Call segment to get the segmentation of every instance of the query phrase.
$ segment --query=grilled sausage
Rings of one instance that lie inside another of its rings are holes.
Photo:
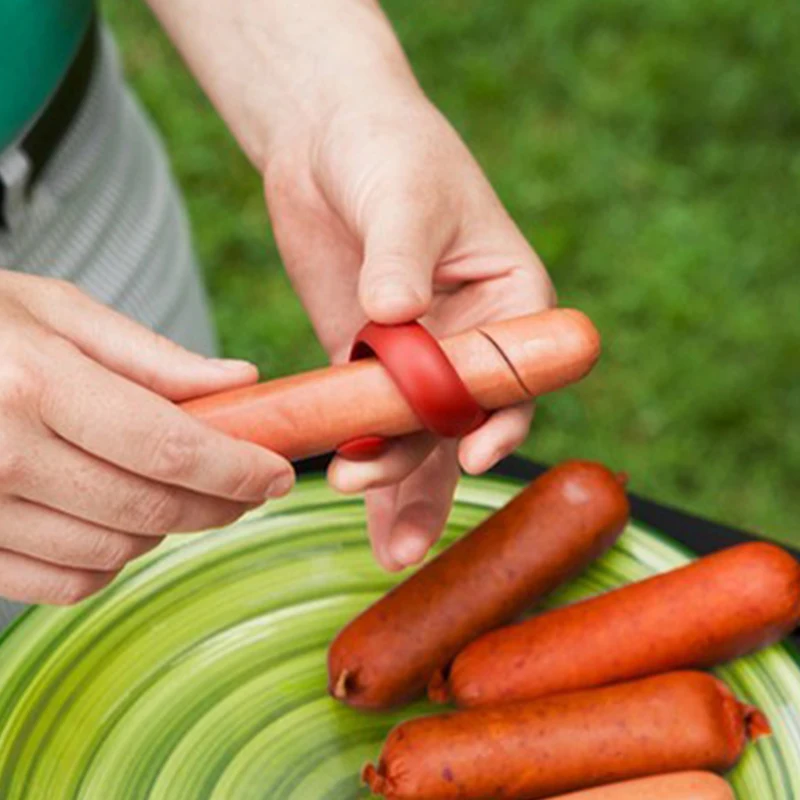
[[[717,775],[706,772],[684,772],[630,781],[559,796],[548,800],[736,800],[733,791],[728,783]]]
[[[768,733],[770,727],[761,713],[740,703],[723,683],[707,673],[681,671],[614,686],[493,707],[483,707],[412,720],[393,728],[382,751],[378,766],[366,765],[362,776],[373,792],[392,800],[538,800],[562,793],[644,777],[688,770],[728,771],[738,762],[749,739]]]
[[[800,563],[786,551],[769,543],[752,543],[734,547],[695,561],[690,565],[486,634],[470,645],[454,660],[445,688],[440,682],[431,683],[431,698],[444,701],[450,695],[461,707],[520,700],[614,683],[676,669],[712,667],[771,644],[788,635],[800,623]]]
[[[345,627],[332,644],[329,653],[329,689],[335,697],[353,706],[378,710],[399,705],[422,694],[434,672],[449,663],[462,648],[475,637],[511,619],[565,581],[579,573],[614,542],[626,524],[630,507],[619,478],[600,464],[573,460],[557,466],[529,485],[508,504],[397,587]]]
[[[736,800],[733,790],[722,778],[710,772],[677,772],[672,775],[660,775],[654,778],[646,778],[636,781],[627,781],[580,792],[574,792],[549,798],[549,800]]]

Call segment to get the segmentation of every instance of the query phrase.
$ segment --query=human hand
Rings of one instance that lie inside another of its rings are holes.
[[[451,127],[424,97],[378,0],[306,0],[302,3],[240,0],[148,0],[171,37],[255,167],[264,175],[266,195],[279,245],[290,276],[331,359],[343,361],[354,334],[367,318],[390,324],[420,317],[440,337],[488,321],[533,312],[553,304],[552,288],[543,267],[502,206],[476,163]],[[458,460],[470,472],[482,472],[522,441],[531,422],[531,405],[495,413],[484,426],[459,442],[438,442],[423,433],[396,443],[379,459],[361,464],[335,460],[329,475],[334,486],[349,493],[366,489],[370,532],[377,559],[393,570],[421,560],[443,527],[458,475]]]
[[[487,322],[527,314],[554,305],[554,291],[542,264],[502,206],[483,173],[453,129],[419,92],[411,88],[385,98],[353,98],[302,136],[295,130],[283,140],[276,131],[265,171],[265,192],[277,239],[289,275],[310,316],[322,344],[334,362],[346,360],[353,337],[367,319],[389,324],[419,319],[440,338]],[[394,441],[380,457],[363,463],[336,458],[329,471],[330,484],[342,492],[366,492],[370,536],[377,560],[387,569],[396,570],[420,561],[440,534],[449,512],[460,466],[470,473],[482,473],[515,449],[526,437],[533,414],[532,403],[495,412],[481,428],[457,442],[440,440],[425,432]]]
[[[209,359],[191,353],[90,299],[74,287],[59,281],[0,271],[0,595],[22,602],[72,604],[107,585],[126,563],[152,549],[167,533],[195,531],[227,524],[267,498],[286,494],[294,483],[291,465],[281,457],[255,445],[229,438],[193,419],[171,402],[254,382],[258,375],[252,364]]]

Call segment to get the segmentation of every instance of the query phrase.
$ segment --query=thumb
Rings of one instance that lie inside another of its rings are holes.
[[[432,300],[434,271],[450,235],[442,215],[426,209],[411,199],[392,197],[373,207],[365,221],[364,244],[364,255],[359,284],[359,298],[363,311],[370,320],[385,324],[393,324],[415,320],[427,311]]]
[[[117,312],[97,302],[70,284],[48,279],[37,279],[46,283],[31,286],[24,294],[25,305],[40,322],[74,344],[86,355],[111,370],[173,401],[179,401],[255,382],[258,378],[257,367],[245,361],[207,358],[186,349]]]

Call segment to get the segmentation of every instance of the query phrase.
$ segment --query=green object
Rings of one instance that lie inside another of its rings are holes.
[[[0,642],[0,796],[5,800],[212,800],[337,800],[367,796],[357,777],[364,762],[375,758],[390,727],[403,718],[433,710],[425,702],[395,715],[363,714],[340,705],[326,696],[326,647],[340,627],[398,580],[375,567],[365,535],[362,504],[333,494],[320,479],[303,480],[290,497],[255,512],[233,527],[196,536],[174,537],[130,569],[102,594],[72,609],[36,608],[25,615]],[[800,798],[800,670],[789,647],[777,646],[718,671],[743,700],[760,706],[770,717],[776,735],[752,745],[730,778],[740,800]],[[666,538],[633,523],[614,549],[579,579],[550,598],[548,605],[562,604],[686,563],[691,556]],[[464,479],[444,539],[449,542],[503,504],[518,490],[519,484],[493,479]]]
[[[12,142],[39,112],[62,78],[77,50],[91,18],[93,0],[0,0],[0,113],[0,151]]]

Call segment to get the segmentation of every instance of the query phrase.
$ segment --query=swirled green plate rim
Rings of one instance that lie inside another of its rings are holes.
[[[280,733],[270,733],[269,726],[242,750],[257,756],[256,765],[264,763],[263,751],[273,749],[279,762],[283,744],[288,742],[285,752],[290,758],[293,746],[297,754],[297,737],[304,738],[306,725],[311,730],[322,722],[334,727],[341,721],[343,735],[327,742],[327,750],[317,751],[321,766],[314,765],[309,777],[295,765],[285,765],[291,774],[281,786],[290,788],[294,793],[285,795],[282,788],[276,793],[259,794],[257,789],[246,797],[299,797],[303,800],[331,800],[342,797],[353,797],[354,775],[341,773],[341,759],[346,760],[352,772],[355,761],[374,756],[380,739],[389,723],[388,717],[354,716],[355,712],[334,707],[333,702],[314,693],[314,701],[284,715],[279,709],[273,723]],[[283,526],[287,543],[292,544],[291,524],[300,520],[298,530],[302,533],[317,517],[323,518],[327,512],[332,520],[339,518],[332,531],[349,530],[351,540],[360,515],[360,501],[337,497],[326,488],[323,480],[305,477],[294,495],[253,513],[233,529],[238,530],[242,542],[248,541],[249,534],[243,531],[245,526],[251,526],[254,541],[263,541],[258,547],[269,547],[269,538],[258,540],[259,524],[278,534]],[[624,569],[627,558],[646,570],[670,568],[662,564],[658,568],[641,559],[645,551],[656,547],[673,564],[681,563],[695,555],[690,549],[650,526],[635,521],[624,542],[610,558],[604,559],[577,582],[584,581],[583,589],[568,588],[554,595],[549,604],[556,604],[562,599],[609,588],[624,579],[624,570],[619,576],[614,573],[615,565]],[[765,796],[753,794],[769,786],[770,798],[794,798],[798,785],[792,780],[793,766],[800,762],[800,748],[794,747],[791,753],[772,752],[778,748],[759,745],[751,749],[742,765],[732,776],[732,782],[742,797]],[[17,640],[36,641],[40,660],[35,667],[52,662],[58,667],[58,647],[68,641],[74,626],[86,625],[89,629],[94,609],[109,608],[111,617],[100,630],[108,630],[113,617],[115,586],[111,585],[102,595],[75,609],[67,609],[65,619],[70,620],[57,638],[45,643],[36,638],[39,617],[44,624],[54,616],[52,609],[31,609],[0,637],[0,659],[11,642]],[[792,664],[792,685],[800,696],[800,654],[789,642],[739,662],[733,668],[725,667],[720,673],[745,697],[752,685],[766,692],[773,692],[770,668],[775,663],[785,668],[788,661]],[[492,476],[488,478],[465,479],[459,489],[454,516],[463,521],[447,534],[450,540],[475,521],[502,503],[518,489],[521,482],[513,478]],[[217,549],[229,548],[234,557],[243,555],[236,546],[226,544],[225,531],[213,531],[194,539],[177,537],[164,549],[160,548],[126,571],[128,579],[174,555],[184,566],[196,559],[200,571],[207,570],[217,563],[214,559]],[[242,798],[241,785],[251,786],[245,781],[249,769],[252,778],[253,765],[237,751],[235,760],[239,768],[225,775],[210,793],[190,793],[186,797]],[[0,742],[4,729],[14,714],[16,698],[9,697],[9,686],[0,687]],[[787,711],[780,691],[778,696],[767,698],[789,716],[795,745],[800,739],[800,721],[794,711]],[[300,658],[300,662],[317,671],[325,653],[316,649]],[[143,798],[151,794],[112,794],[105,796],[96,792],[86,796],[115,800],[120,797]],[[19,686],[29,693],[33,678],[23,673]],[[172,782],[180,781],[180,764],[170,764]],[[198,739],[195,730],[189,732],[205,748],[216,746],[208,737]],[[338,545],[332,550],[327,546],[320,551],[325,558],[333,552],[342,553],[342,546]],[[358,561],[367,544],[360,545],[349,554]],[[185,685],[175,684],[173,688],[180,696],[190,691]],[[39,795],[27,795],[24,791],[10,797],[39,800]],[[199,647],[197,641],[187,640],[187,652],[191,653]],[[180,741],[165,758],[166,764],[180,747]],[[210,543],[206,546],[193,544],[207,535]],[[364,591],[364,596],[380,591],[373,586]],[[306,542],[298,552],[305,553],[312,546]],[[290,671],[298,658],[294,658],[285,665]],[[79,786],[84,786],[85,773],[79,776]],[[404,714],[417,713],[424,708],[420,706]],[[132,714],[131,707],[121,712],[121,716]],[[105,765],[106,772],[115,769],[115,764]],[[178,582],[167,580],[167,587],[174,587]],[[96,766],[91,760],[88,769],[95,771]],[[153,687],[145,686],[142,691],[145,695]],[[156,583],[163,573],[159,572],[153,579]],[[79,793],[61,797],[84,797]],[[218,629],[211,638],[222,636]],[[270,667],[269,674],[275,673],[278,668]],[[0,774],[6,770],[0,760]],[[282,541],[279,535],[273,537],[273,541]],[[208,713],[203,716],[213,716],[213,708]],[[157,772],[155,780],[160,780],[161,773]],[[468,525],[463,524],[464,517],[470,521]],[[659,557],[656,553],[651,557],[657,561]],[[241,618],[233,621],[241,626]],[[283,675],[290,682],[291,674]],[[264,742],[272,742],[265,749]]]

